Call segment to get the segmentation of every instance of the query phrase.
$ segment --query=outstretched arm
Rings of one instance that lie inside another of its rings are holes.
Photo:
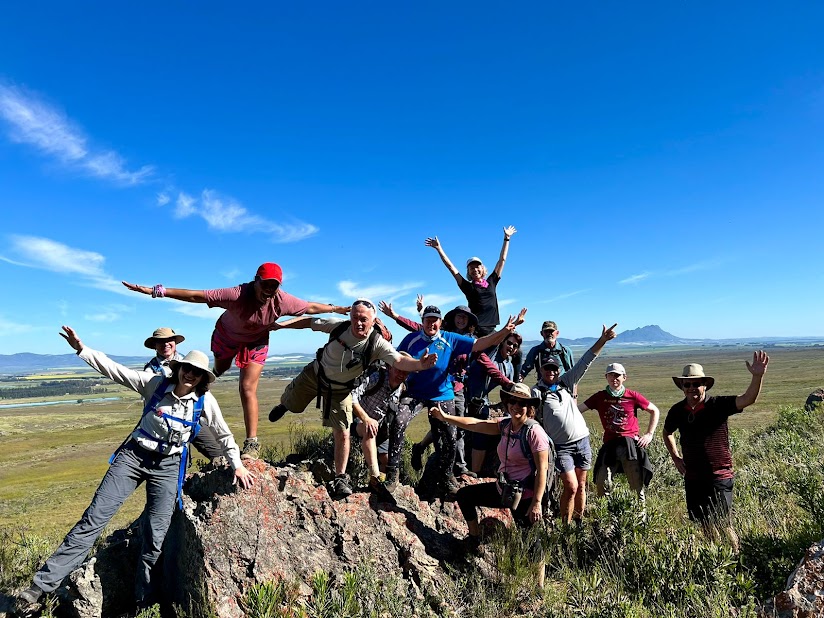
[[[738,410],[742,410],[756,402],[760,392],[765,372],[766,372],[769,360],[768,356],[763,350],[759,350],[753,353],[753,361],[751,365],[747,360],[746,365],[748,370],[752,375],[751,382],[744,394],[736,397],[736,406]]]
[[[410,319],[400,315],[394,310],[391,303],[387,303],[381,300],[378,304],[380,311],[395,321],[398,325],[411,332],[416,332],[422,328],[420,324]]]
[[[513,226],[503,228],[504,238],[499,258],[493,272],[500,278],[502,274],[503,268],[507,257],[511,236],[518,230]]]
[[[313,318],[305,317],[295,317],[287,320],[276,322],[272,325],[271,330],[290,329],[303,329],[310,328]]]
[[[430,354],[428,349],[428,347],[419,360],[405,356],[402,356],[395,362],[393,366],[402,371],[411,372],[416,372],[425,370],[431,368],[437,362],[438,356],[437,354]]]
[[[499,435],[500,431],[496,420],[483,419],[479,419],[471,417],[463,417],[446,414],[441,410],[439,406],[434,406],[429,409],[429,415],[437,420],[451,424],[462,429],[484,434],[493,435]]]
[[[517,326],[524,322],[524,317],[528,309],[523,307],[518,316],[514,317],[510,316],[505,326],[499,330],[476,340],[473,344],[472,352],[479,352],[498,345],[505,340],[508,335],[515,330]]]
[[[160,284],[153,286],[143,286],[122,281],[122,284],[129,290],[152,296],[161,298],[165,297],[187,302],[198,303],[206,303],[207,301],[204,290],[195,290],[176,288],[166,288]]]
[[[450,260],[444,251],[437,236],[435,237],[427,238],[425,241],[425,245],[436,249],[443,263],[452,274],[458,284],[460,285],[462,277],[458,270]]]
[[[344,315],[348,315],[350,311],[351,307],[338,306],[326,303],[308,302],[308,307],[305,314],[312,315],[326,313],[336,313]]]

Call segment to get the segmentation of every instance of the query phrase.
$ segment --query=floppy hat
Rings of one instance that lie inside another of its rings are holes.
[[[542,325],[540,333],[541,332],[542,333],[547,330],[551,330],[556,331],[558,330],[556,323],[553,321],[544,321]]]
[[[515,400],[529,404],[527,405],[537,406],[541,403],[541,399],[535,396],[527,385],[523,383],[514,383],[509,390],[501,390],[501,398],[505,403],[508,401]]]
[[[430,305],[426,306],[421,318],[432,317],[442,318],[441,310],[436,306]]]
[[[460,305],[454,308],[445,314],[444,321],[454,324],[454,319],[458,312],[468,315],[469,320],[469,326],[478,326],[478,317],[470,310],[468,306]]]
[[[275,280],[282,284],[282,269],[277,263],[264,263],[259,266],[256,273],[256,277],[262,280]]]
[[[176,333],[173,329],[166,327],[161,327],[156,329],[150,337],[145,340],[144,345],[146,348],[153,349],[156,347],[156,340],[161,339],[173,339],[177,345],[186,339],[184,336]]]
[[[478,257],[473,256],[467,260],[466,265],[467,267],[476,262],[482,264],[483,264],[482,260]]]
[[[202,370],[206,373],[209,383],[214,382],[216,378],[210,367],[208,356],[202,352],[193,349],[180,360],[170,361],[169,366],[173,371],[177,371],[180,364],[187,364]]]
[[[610,363],[606,369],[605,374],[613,373],[620,374],[626,376],[626,371],[623,365],[619,363]]]
[[[683,379],[703,379],[707,391],[714,386],[715,378],[705,375],[702,365],[695,363],[691,363],[683,367],[682,376],[673,376],[672,379],[676,386],[680,389]]]

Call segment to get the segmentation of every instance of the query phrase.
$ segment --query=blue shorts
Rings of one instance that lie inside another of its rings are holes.
[[[568,443],[556,445],[555,469],[560,473],[568,472],[574,469],[590,470],[592,463],[592,454],[589,435],[579,440]]]

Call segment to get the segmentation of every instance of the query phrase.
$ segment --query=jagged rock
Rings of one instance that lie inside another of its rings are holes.
[[[806,401],[805,406],[805,410],[811,411],[818,405],[824,402],[824,388],[818,388],[809,395]]]
[[[794,571],[788,579],[785,591],[777,595],[758,610],[758,616],[765,618],[811,618],[824,616],[824,539],[810,547]]]

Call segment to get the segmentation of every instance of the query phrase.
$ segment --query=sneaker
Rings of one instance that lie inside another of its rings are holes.
[[[287,410],[286,406],[282,404],[278,404],[272,408],[270,412],[268,417],[270,422],[275,422],[281,419],[285,414]]]
[[[248,438],[244,440],[243,448],[240,456],[242,460],[256,460],[259,458],[260,446],[258,439],[256,438]]]
[[[419,471],[423,470],[423,464],[422,457],[426,448],[417,443],[412,445],[411,454],[411,464],[414,470]]]
[[[24,590],[17,595],[18,602],[22,608],[23,607],[37,604],[45,592],[33,583],[30,587]]]
[[[353,491],[351,485],[350,479],[348,474],[342,474],[337,476],[329,483],[330,487],[330,492],[333,498],[344,498],[352,494]]]
[[[382,482],[380,478],[372,476],[369,481],[368,486],[371,492],[375,494],[378,499],[384,502],[390,502],[394,503],[394,498],[384,482]]]

